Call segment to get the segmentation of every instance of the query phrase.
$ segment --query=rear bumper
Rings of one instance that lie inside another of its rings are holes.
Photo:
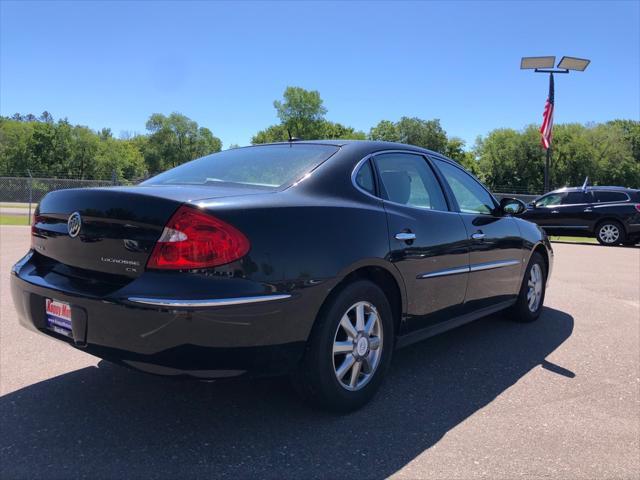
[[[205,304],[196,303],[205,299],[188,299],[189,304],[170,304],[171,297],[153,297],[140,291],[141,286],[132,284],[108,295],[98,296],[83,295],[71,288],[63,289],[60,284],[52,284],[50,276],[40,274],[27,256],[13,268],[11,276],[11,291],[21,324],[30,329],[44,334],[102,358],[156,374],[193,376],[199,378],[220,378],[246,374],[265,375],[281,374],[290,371],[300,359],[313,321],[310,310],[314,304],[309,292],[284,292],[273,291],[259,294],[242,292],[211,300]],[[46,327],[45,298],[50,298],[71,304],[73,331],[73,339],[56,333]],[[174,293],[178,294],[181,287],[173,284]],[[151,287],[148,279],[143,281],[147,288]]]

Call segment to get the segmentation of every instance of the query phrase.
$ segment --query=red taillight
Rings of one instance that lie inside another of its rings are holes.
[[[640,211],[640,204],[635,204],[635,208],[639,213]]]
[[[37,232],[36,225],[42,218],[43,217],[39,216],[37,210],[33,212],[31,220],[31,246],[33,249],[34,245],[34,236]]]
[[[222,265],[240,259],[248,253],[250,246],[248,239],[234,227],[193,207],[182,206],[172,216],[165,227],[160,238],[157,242],[147,263],[147,269],[195,269],[212,267]]]

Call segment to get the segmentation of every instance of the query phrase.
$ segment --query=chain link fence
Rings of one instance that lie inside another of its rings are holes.
[[[53,178],[34,175],[25,176],[0,176],[0,215],[2,223],[17,224],[28,224],[32,213],[35,207],[44,196],[51,191],[64,189],[115,186],[122,184],[114,174],[110,180],[81,179],[77,178]]]

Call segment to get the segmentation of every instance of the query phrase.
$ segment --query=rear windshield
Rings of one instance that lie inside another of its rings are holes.
[[[284,144],[282,145],[267,145],[233,149],[206,156],[181,165],[156,176],[142,183],[142,185],[173,185],[178,184],[201,185],[235,184],[248,185],[270,189],[277,189],[295,182],[337,152],[338,146],[311,144]]]

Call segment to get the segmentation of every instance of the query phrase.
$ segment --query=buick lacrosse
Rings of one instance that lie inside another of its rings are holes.
[[[11,269],[12,294],[22,325],[107,360],[155,374],[214,379],[244,375],[290,375],[295,388],[316,405],[342,412],[364,405],[380,386],[395,349],[504,309],[517,322],[531,322],[540,315],[553,259],[551,245],[539,226],[515,217],[527,207],[517,199],[497,200],[471,175],[454,162],[434,152],[407,145],[381,142],[333,141],[296,141],[227,150],[189,162],[149,179],[138,186],[63,190],[46,194],[33,215],[30,251]]]

